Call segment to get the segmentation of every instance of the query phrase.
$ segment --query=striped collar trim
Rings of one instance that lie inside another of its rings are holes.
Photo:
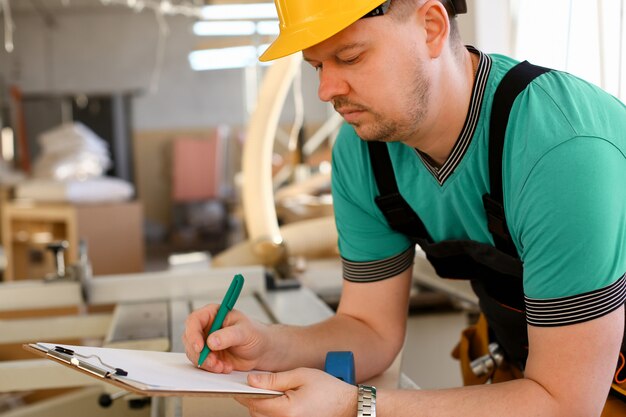
[[[451,153],[445,162],[440,168],[433,165],[429,157],[415,149],[415,151],[422,161],[425,166],[441,185],[450,177],[462,159],[470,145],[473,136],[477,127],[485,91],[492,63],[491,57],[471,46],[466,46],[469,52],[480,55],[478,64],[468,112],[466,118],[463,128]]]

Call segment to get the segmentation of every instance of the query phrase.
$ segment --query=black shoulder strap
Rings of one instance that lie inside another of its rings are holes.
[[[517,96],[538,76],[550,71],[550,69],[536,66],[525,61],[518,64],[507,72],[499,84],[494,96],[491,114],[489,138],[489,161],[490,193],[483,195],[483,202],[487,215],[488,227],[493,237],[496,248],[515,257],[518,256],[509,232],[504,213],[502,177],[502,159],[506,130],[512,106]]]
[[[404,199],[400,193],[397,184],[396,179],[386,143],[382,142],[368,141],[368,148],[373,171],[379,191],[380,195],[375,198],[375,202],[385,217],[391,228],[417,241],[424,241],[432,243],[432,239],[420,218]]]

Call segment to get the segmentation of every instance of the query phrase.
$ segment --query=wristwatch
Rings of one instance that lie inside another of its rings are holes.
[[[376,388],[372,386],[358,384],[357,411],[357,417],[376,417]]]

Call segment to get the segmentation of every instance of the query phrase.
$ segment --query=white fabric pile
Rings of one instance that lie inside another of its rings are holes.
[[[33,162],[33,179],[23,181],[15,187],[15,197],[45,202],[100,203],[125,201],[131,199],[135,193],[133,185],[122,179],[103,176],[105,172],[112,164],[107,143],[82,123],[68,123],[41,134],[39,140],[42,154]]]
[[[42,152],[33,165],[33,177],[38,178],[43,178],[61,180],[85,180],[89,178],[102,176],[111,165],[110,155],[107,143],[84,125],[80,123],[67,123],[41,134],[38,140]]]
[[[24,181],[17,186],[15,192],[16,197],[43,202],[101,203],[126,201],[133,197],[134,191],[134,187],[128,182],[118,178],[106,177],[97,177],[84,180],[67,180],[63,181],[44,179],[35,179]]]

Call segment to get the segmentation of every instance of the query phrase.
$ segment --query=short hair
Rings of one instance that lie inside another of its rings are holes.
[[[447,11],[450,23],[450,33],[449,38],[451,46],[455,54],[464,49],[454,8],[450,0],[440,0]],[[416,8],[418,3],[422,2],[424,0],[392,0],[390,4],[388,14],[393,18],[402,21],[406,20],[410,15],[412,11]]]

